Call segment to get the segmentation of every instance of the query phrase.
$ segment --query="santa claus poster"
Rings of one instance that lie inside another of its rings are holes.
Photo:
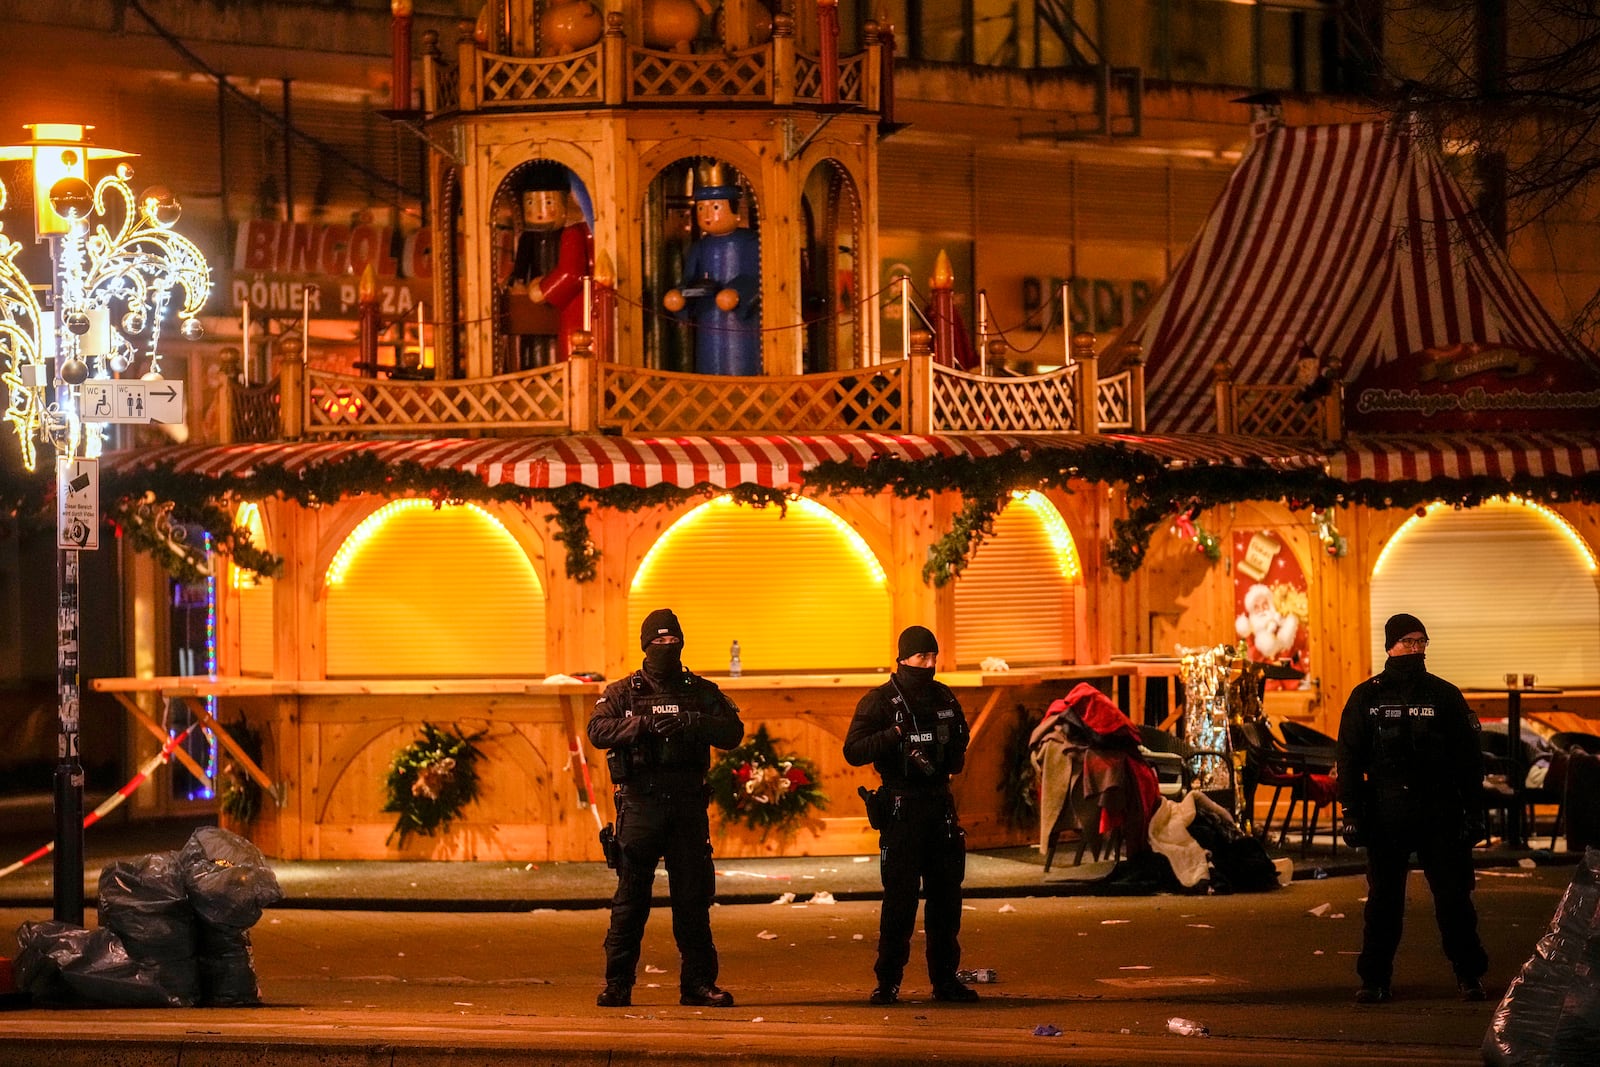
[[[1309,601],[1307,581],[1297,557],[1272,530],[1234,530],[1232,548],[1232,565],[1236,638],[1241,641],[1250,660],[1257,662],[1285,664],[1309,675],[1308,631]],[[1268,688],[1295,688],[1303,684],[1299,680],[1268,680]]]

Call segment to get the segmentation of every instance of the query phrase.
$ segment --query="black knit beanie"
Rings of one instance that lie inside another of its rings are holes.
[[[1400,639],[1410,634],[1420,632],[1426,640],[1427,633],[1423,623],[1414,615],[1402,613],[1391,616],[1386,623],[1384,629],[1385,643],[1384,650],[1392,649]]]
[[[900,635],[898,641],[897,662],[901,662],[917,654],[938,652],[938,643],[933,632],[924,626],[914,625],[905,629]]]
[[[680,643],[685,639],[678,619],[672,610],[663,608],[652,611],[643,621],[640,634],[641,647],[647,649],[655,638],[666,636],[676,637]]]

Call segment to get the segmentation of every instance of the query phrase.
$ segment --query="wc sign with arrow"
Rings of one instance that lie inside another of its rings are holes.
[[[84,421],[129,424],[177,424],[185,421],[185,402],[184,383],[180,380],[125,380],[95,379],[84,382],[81,387],[81,416]]]

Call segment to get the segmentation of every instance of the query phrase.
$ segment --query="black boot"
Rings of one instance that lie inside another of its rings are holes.
[[[869,1004],[880,1006],[885,1006],[897,1004],[899,999],[898,992],[898,986],[886,984],[880,984],[871,993],[869,997]]]
[[[631,1007],[631,984],[618,981],[610,981],[598,995],[596,1001],[598,1007]]]
[[[680,1005],[689,1006],[726,1008],[735,1006],[733,995],[711,983],[694,989],[681,990]]]

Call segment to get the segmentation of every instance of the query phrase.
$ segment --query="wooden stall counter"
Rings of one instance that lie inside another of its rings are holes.
[[[112,694],[155,740],[167,737],[160,721],[168,701],[178,701],[210,727],[243,721],[262,738],[262,760],[252,776],[269,793],[249,826],[234,826],[274,857],[311,860],[416,859],[539,862],[600,859],[596,823],[613,818],[611,787],[602,755],[587,744],[585,725],[602,683],[545,684],[529,679],[350,679],[295,681],[240,677],[185,676],[95,679],[93,689]],[[852,768],[843,760],[842,744],[859,698],[888,678],[887,671],[710,677],[738,704],[748,735],[764,724],[780,749],[816,763],[830,802],[819,817],[789,835],[761,835],[736,825],[717,826],[715,844],[720,856],[869,854],[877,849],[855,789],[877,784],[872,768]],[[938,675],[962,699],[972,734],[966,769],[956,781],[956,794],[972,848],[1029,843],[1037,828],[1009,826],[1000,789],[1016,756],[1017,733],[1037,711],[1084,679],[1107,687],[1129,669],[1119,664],[1020,669],[1001,673],[966,671]],[[416,738],[423,723],[454,727],[478,738],[480,796],[446,834],[391,840],[394,816],[385,812],[385,775],[396,753]],[[250,762],[222,729],[216,735],[234,758]],[[207,698],[217,699],[214,720],[207,714]]]

